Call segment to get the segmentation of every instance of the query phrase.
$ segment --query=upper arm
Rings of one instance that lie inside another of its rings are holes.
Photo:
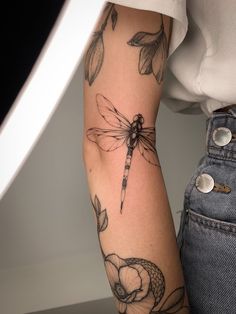
[[[154,126],[159,104],[164,76],[166,61],[168,53],[168,48],[171,32],[171,17],[154,12],[143,10],[135,9],[110,3],[108,3],[96,24],[95,31],[91,37],[84,58],[85,79],[84,83],[85,111],[85,128],[98,126],[100,120],[101,126],[106,127],[106,121],[100,118],[98,107],[96,101],[96,95],[100,94],[107,98],[121,114],[131,121],[135,114],[140,113],[143,115],[146,125]]]

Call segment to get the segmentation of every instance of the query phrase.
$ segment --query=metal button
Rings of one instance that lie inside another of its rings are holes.
[[[216,145],[220,146],[224,146],[228,144],[231,141],[232,137],[232,133],[229,128],[223,127],[219,127],[213,131],[213,140]]]
[[[198,190],[203,193],[208,193],[213,190],[214,186],[214,179],[208,174],[204,174],[206,173],[199,175],[196,179],[195,185]]]

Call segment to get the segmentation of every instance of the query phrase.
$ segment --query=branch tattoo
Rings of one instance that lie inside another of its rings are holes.
[[[92,203],[95,213],[97,221],[97,229],[99,241],[110,286],[114,296],[116,305],[120,314],[166,314],[170,313],[187,314],[189,313],[188,307],[184,305],[184,300],[185,290],[183,286],[177,288],[173,291],[163,300],[166,285],[164,276],[160,268],[152,262],[142,258],[130,257],[132,258],[122,258],[115,253],[107,254],[103,250],[100,238],[100,233],[105,231],[108,226],[108,217],[107,210],[102,208],[100,201],[95,194],[94,200]]]
[[[155,144],[155,127],[143,127],[144,121],[143,115],[139,113],[133,116],[133,121],[131,122],[113,106],[111,102],[101,94],[97,94],[96,99],[98,110],[101,117],[113,128],[103,129],[94,127],[87,130],[87,136],[89,140],[95,143],[103,150],[107,152],[114,151],[124,144],[127,146],[127,150],[123,175],[121,191],[120,211],[122,214],[122,211],[125,199],[127,184],[134,150],[137,148],[142,157],[149,163],[155,166],[159,166]]]

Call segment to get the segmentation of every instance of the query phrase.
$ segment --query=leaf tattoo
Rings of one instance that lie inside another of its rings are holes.
[[[168,46],[167,38],[164,29],[163,16],[161,13],[161,24],[160,29],[157,33],[140,32],[136,33],[127,43],[131,46],[137,47],[141,47],[139,57],[139,61],[138,70],[141,75],[148,75],[152,73],[159,85],[163,81],[164,77],[164,72],[166,65]]]
[[[90,87],[100,71],[101,67],[103,63],[104,55],[104,49],[103,36],[101,31],[99,31],[94,33],[92,41],[88,50],[86,54],[85,63],[85,80],[88,80]]]
[[[117,22],[118,16],[118,14],[115,8],[113,8],[111,16],[112,24],[112,28],[114,31]]]
[[[85,57],[85,80],[87,80],[90,86],[92,85],[99,73],[101,69],[104,59],[104,49],[103,32],[105,31],[108,21],[108,20],[111,15],[112,28],[114,32],[118,17],[118,14],[115,8],[115,4],[107,3],[104,10],[105,12],[108,11],[108,12],[104,21],[101,26],[100,30],[94,32],[93,37],[90,44]]]
[[[122,258],[115,253],[109,254],[105,254],[102,247],[100,237],[100,233],[105,231],[108,226],[108,217],[106,209],[103,210],[99,199],[96,194],[92,203],[97,219],[97,230],[105,267],[110,286],[114,296],[116,305],[120,314],[130,314],[134,313],[141,314],[171,314],[175,313],[182,314],[189,314],[189,308],[184,305],[184,300],[185,290],[183,286],[176,289],[162,302],[165,292],[165,287],[166,285],[164,276],[159,267],[150,261],[142,258],[130,257],[132,258]]]
[[[102,210],[101,209],[101,204],[97,196],[95,194],[94,201],[95,202],[92,202],[93,207],[96,215],[97,221],[97,232],[99,233],[103,231],[107,228],[108,224],[108,220],[107,211],[106,209]]]

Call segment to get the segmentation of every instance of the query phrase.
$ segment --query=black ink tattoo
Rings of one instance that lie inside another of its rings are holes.
[[[118,14],[115,8],[115,5],[108,2],[104,10],[105,12],[108,11],[108,12],[104,21],[101,26],[100,30],[94,32],[92,40],[86,54],[85,59],[85,80],[87,80],[90,86],[91,86],[99,73],[101,69],[103,63],[104,57],[104,50],[103,33],[107,25],[109,17],[111,16],[112,28],[114,30],[117,22]]]
[[[166,66],[166,62],[168,50],[168,45],[167,38],[165,33],[163,20],[163,16],[161,13],[161,24],[160,29],[157,33],[139,32],[137,33],[126,43],[132,46],[138,47],[142,47],[140,51],[139,57],[139,61],[138,70],[141,75],[147,75],[152,73],[159,85],[163,81],[164,75],[164,71]]]
[[[101,208],[101,204],[97,196],[96,194],[93,201],[91,200],[92,205],[95,212],[97,223],[97,228],[98,238],[100,234],[100,233],[106,229],[108,225],[108,219],[107,210],[105,209],[102,210]],[[103,257],[105,258],[105,255],[102,248],[100,239],[99,237],[99,242]]]
[[[185,290],[183,286],[176,289],[162,302],[165,291],[165,278],[160,268],[153,263],[145,259],[139,258],[121,258],[115,253],[106,255],[103,250],[100,238],[100,233],[104,231],[108,226],[108,217],[106,209],[102,209],[101,204],[97,196],[95,194],[93,205],[97,219],[97,229],[99,241],[104,260],[105,267],[111,289],[115,298],[115,302],[120,314],[167,314],[169,313],[188,314],[189,310],[187,306],[184,306],[184,302]]]
[[[133,121],[131,122],[113,106],[111,102],[101,94],[97,94],[96,99],[99,113],[102,117],[113,129],[91,128],[87,130],[87,136],[89,140],[95,143],[103,150],[107,152],[110,152],[115,150],[124,144],[127,146],[127,151],[122,182],[121,195],[120,212],[122,213],[125,197],[129,173],[134,149],[137,147],[140,153],[146,161],[155,166],[159,166],[155,144],[155,127],[143,127],[144,121],[143,115],[139,113],[133,116]]]

